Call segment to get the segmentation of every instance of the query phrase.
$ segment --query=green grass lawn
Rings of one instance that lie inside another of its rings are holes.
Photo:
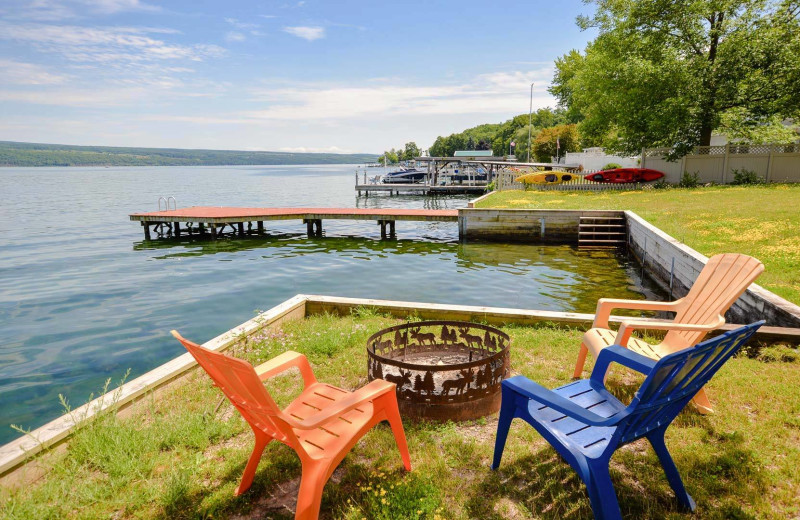
[[[204,373],[197,371],[155,398],[144,399],[122,418],[107,414],[76,434],[63,449],[47,453],[40,460],[47,473],[23,489],[0,489],[0,517],[12,519],[127,518],[290,518],[300,476],[300,461],[290,449],[276,442],[267,447],[251,491],[240,497],[232,496],[252,447],[252,433],[227,400],[216,410],[221,395]],[[624,518],[795,518],[800,512],[800,371],[796,351],[775,347],[732,359],[710,384],[709,394],[718,412],[708,417],[686,409],[667,433],[667,443],[699,510],[692,516],[679,512],[655,455],[645,440],[621,449],[613,459],[612,473]],[[324,490],[322,517],[349,520],[423,518],[466,519],[591,518],[588,499],[581,481],[530,426],[514,421],[500,471],[489,470],[497,416],[478,421],[459,424],[405,424],[414,470],[405,473],[389,427],[383,423],[366,435],[347,456]],[[320,316],[285,324],[282,330],[268,332],[235,354],[257,364],[290,348],[307,354],[320,380],[352,390],[366,383],[366,340],[372,332],[399,321],[364,311],[345,318]],[[582,332],[543,326],[503,328],[512,338],[512,369],[550,387],[568,383]],[[298,374],[287,374],[267,383],[283,406],[301,389]],[[608,385],[621,395],[630,395],[639,381],[627,372],[613,375]]]
[[[760,259],[767,268],[757,282],[777,294],[800,305],[800,184],[790,185],[746,186],[719,186],[691,189],[585,192],[539,191],[506,191],[493,194],[478,204],[480,208],[608,209],[633,211],[661,229],[707,256],[725,252],[745,253]]]

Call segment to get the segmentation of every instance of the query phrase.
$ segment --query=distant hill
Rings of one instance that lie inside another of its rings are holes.
[[[0,141],[0,167],[89,166],[165,166],[218,165],[288,165],[311,164],[354,164],[375,161],[378,154],[301,153],[192,149],[115,147],[93,146],[80,146]]]

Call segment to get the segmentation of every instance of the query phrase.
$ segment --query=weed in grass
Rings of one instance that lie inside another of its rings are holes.
[[[800,362],[800,353],[796,348],[792,348],[785,345],[773,345],[761,349],[757,356],[758,360],[766,362],[777,362],[796,363]]]
[[[415,518],[437,520],[443,518],[444,509],[442,505],[442,499],[439,487],[414,473],[399,474],[387,473],[381,471],[368,476],[348,499],[341,516],[346,519],[390,520]]]
[[[180,469],[171,472],[166,480],[160,499],[166,513],[170,518],[174,518],[178,513],[186,507],[193,477],[192,473],[184,469]]]

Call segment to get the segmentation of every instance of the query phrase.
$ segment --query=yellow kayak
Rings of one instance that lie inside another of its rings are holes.
[[[560,171],[546,171],[542,172],[533,172],[522,175],[516,178],[515,181],[527,184],[556,184],[573,180],[577,178],[577,176],[571,173]]]

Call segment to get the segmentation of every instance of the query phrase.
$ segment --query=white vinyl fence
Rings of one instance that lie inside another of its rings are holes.
[[[729,144],[722,146],[711,146],[697,147],[694,153],[673,161],[666,160],[664,156],[671,152],[670,148],[643,149],[641,166],[665,172],[665,180],[670,183],[677,184],[685,172],[696,173],[701,183],[730,184],[734,179],[734,170],[751,170],[768,182],[800,182],[800,144],[780,144],[764,145]]]

